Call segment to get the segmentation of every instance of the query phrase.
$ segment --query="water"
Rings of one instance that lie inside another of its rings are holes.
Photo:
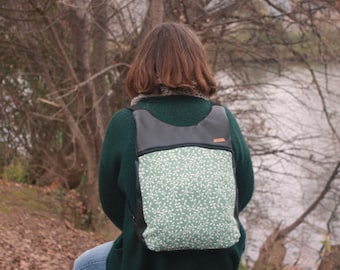
[[[281,224],[281,228],[289,225],[306,210],[315,199],[323,188],[340,156],[340,144],[338,136],[340,135],[340,74],[335,66],[327,67],[328,76],[324,77],[325,70],[323,66],[314,66],[314,73],[310,73],[306,68],[295,66],[280,73],[271,68],[251,70],[249,83],[259,85],[254,89],[243,90],[244,94],[252,99],[245,98],[226,103],[235,112],[244,111],[237,115],[242,128],[248,140],[252,146],[252,153],[268,153],[263,155],[252,155],[256,174],[256,191],[252,202],[242,218],[245,222],[248,229],[248,242],[245,258],[254,261],[257,257],[260,246],[276,225]],[[305,222],[289,235],[286,242],[287,254],[285,262],[290,265],[296,264],[303,269],[315,269],[319,262],[322,242],[327,234],[327,223],[337,202],[339,205],[339,194],[330,193],[317,209],[309,215]],[[340,233],[339,222],[331,222],[332,231],[328,239],[333,244],[340,244]],[[230,78],[220,73],[220,83],[227,85],[232,85]],[[232,87],[226,91],[227,98],[232,92]],[[339,179],[333,186],[340,184]],[[327,120],[326,113],[331,120]]]

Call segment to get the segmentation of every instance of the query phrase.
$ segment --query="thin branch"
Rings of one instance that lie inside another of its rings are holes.
[[[57,108],[61,108],[61,105],[56,103],[56,102],[51,101],[40,97],[39,96],[38,101],[39,101],[46,104],[50,105]]]
[[[292,231],[303,222],[306,217],[315,209],[320,202],[325,196],[329,190],[333,181],[335,180],[338,173],[339,173],[340,161],[338,161],[338,162],[334,169],[325,186],[321,193],[319,195],[306,211],[290,225],[282,229],[279,233],[279,237],[284,237]]]
[[[45,119],[46,120],[53,121],[64,122],[64,120],[62,119],[51,116],[47,116],[39,113],[33,112],[27,112],[33,116]]]
[[[41,15],[47,26],[50,26],[50,30],[52,31],[52,35],[62,56],[65,63],[74,81],[77,83],[79,82],[78,78],[71,62],[67,55],[67,54],[59,38],[58,34],[55,29],[54,25],[52,24],[50,20],[42,10],[31,0],[30,1],[31,5],[35,8],[37,12]]]
[[[102,70],[91,76],[87,79],[85,81],[81,82],[76,85],[66,93],[63,95],[59,95],[58,98],[64,98],[68,96],[77,91],[78,91],[78,89],[84,86],[92,81],[98,77],[104,74],[110,70],[117,67],[122,66],[130,67],[131,66],[125,63],[116,63],[118,64],[111,65],[107,67]]]
[[[340,137],[335,128],[332,122],[331,123],[330,115],[328,111],[324,95],[323,94],[320,86],[318,82],[314,71],[311,67],[309,63],[306,61],[305,63],[307,66],[312,76],[312,78],[314,85],[315,85],[319,96],[322,104],[323,111],[326,117],[327,122],[329,126],[339,142],[340,142]]]

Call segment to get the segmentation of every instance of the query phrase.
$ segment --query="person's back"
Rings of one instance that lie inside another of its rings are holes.
[[[107,129],[101,155],[99,179],[99,189],[102,206],[104,211],[114,224],[123,231],[118,239],[112,243],[105,244],[105,249],[97,247],[78,258],[74,269],[85,264],[89,264],[89,257],[94,262],[96,255],[102,263],[103,268],[98,267],[92,269],[146,269],[150,270],[191,269],[237,269],[241,255],[245,246],[245,231],[240,223],[241,238],[232,247],[191,250],[151,251],[137,236],[135,221],[137,206],[136,186],[137,182],[136,169],[136,122],[131,109],[125,108],[115,113]],[[208,99],[215,93],[216,85],[207,63],[203,48],[195,34],[185,26],[173,23],[166,23],[158,26],[146,37],[131,67],[127,77],[127,88],[132,100],[132,104],[137,104],[140,108],[145,109],[154,117],[165,123],[176,126],[195,126],[208,116],[212,106]],[[235,118],[229,110],[225,108],[229,123],[229,128],[234,156],[236,183],[238,190],[238,197],[237,206],[240,211],[246,206],[252,196],[253,188],[253,171],[249,151]]]

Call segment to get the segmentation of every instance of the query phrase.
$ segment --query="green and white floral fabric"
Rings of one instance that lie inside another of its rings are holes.
[[[229,247],[238,242],[240,235],[237,222],[234,216],[235,212],[236,190],[233,172],[232,153],[228,151],[190,146],[188,147],[179,147],[174,149],[152,152],[139,157],[139,178],[144,218],[146,224],[146,228],[142,235],[148,248],[155,251],[193,249],[215,249]]]

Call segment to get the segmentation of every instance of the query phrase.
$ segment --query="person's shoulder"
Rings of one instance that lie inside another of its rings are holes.
[[[115,112],[112,117],[111,120],[112,121],[117,121],[119,122],[124,121],[122,122],[127,121],[132,118],[132,112],[129,108],[125,107],[127,108],[122,108]]]
[[[133,118],[132,111],[128,108],[122,108],[115,112],[111,118],[111,119],[108,125],[108,129],[115,129],[124,127],[126,128],[129,124],[133,122]]]

